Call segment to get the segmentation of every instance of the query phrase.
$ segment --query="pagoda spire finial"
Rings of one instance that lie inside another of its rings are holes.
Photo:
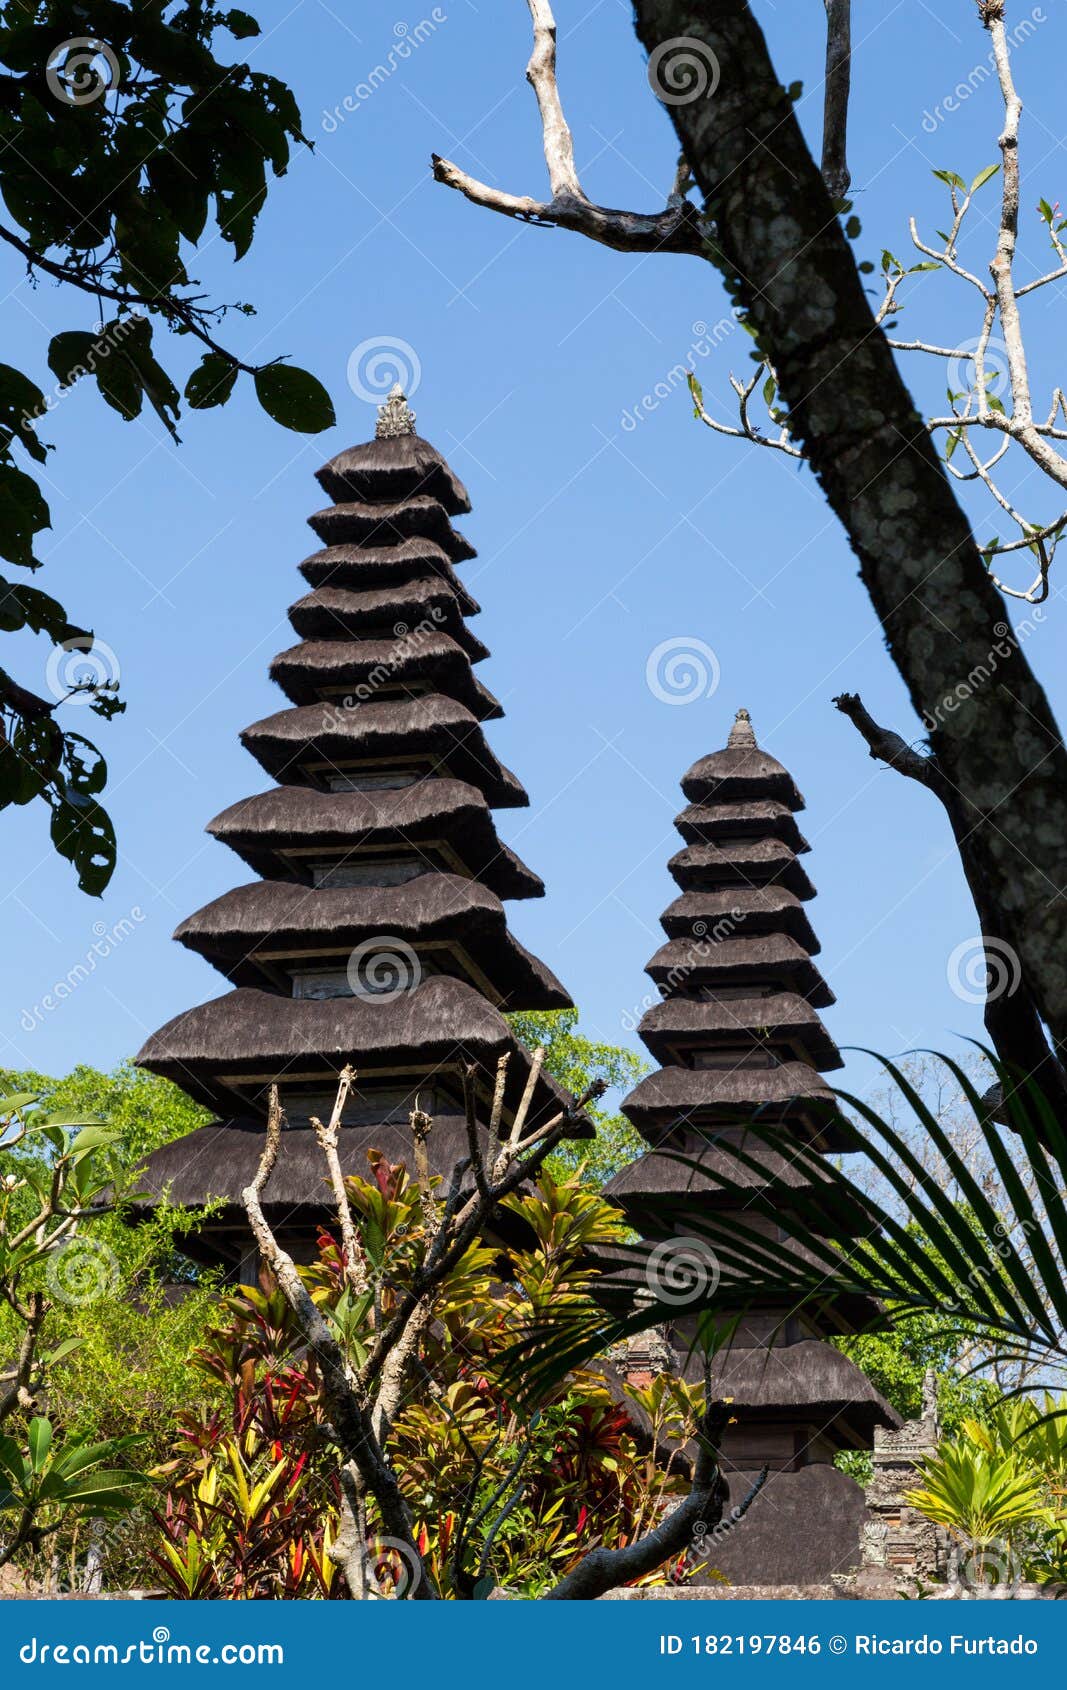
[[[757,744],[749,713],[744,707],[737,711],[734,723],[728,737],[728,748],[735,749],[756,748]]]
[[[386,400],[378,409],[375,434],[377,439],[387,439],[416,434],[416,416],[409,406],[401,384],[396,382]]]

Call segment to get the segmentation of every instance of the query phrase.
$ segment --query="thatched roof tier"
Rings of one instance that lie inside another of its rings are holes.
[[[689,1066],[682,1053],[752,1042],[754,1050],[766,1046],[785,1047],[823,1072],[843,1066],[840,1054],[811,1004],[795,992],[774,992],[760,996],[712,999],[673,996],[651,1007],[643,1016],[636,1030],[653,1057],[662,1064]]]
[[[768,933],[786,933],[812,955],[818,954],[820,946],[803,907],[794,894],[776,883],[766,887],[752,888],[741,886],[719,891],[710,890],[686,892],[674,900],[661,916],[661,924],[670,938],[720,938]]]
[[[264,1112],[270,1083],[279,1083],[284,1099],[302,1087],[331,1088],[346,1063],[356,1067],[360,1087],[369,1093],[382,1086],[410,1083],[412,1094],[438,1080],[456,1086],[465,1065],[474,1064],[487,1097],[491,1095],[498,1057],[510,1055],[505,1096],[505,1111],[515,1110],[529,1074],[529,1055],[514,1039],[503,1016],[469,985],[441,974],[424,980],[409,991],[360,998],[296,999],[243,987],[180,1014],[149,1038],[136,1058],[137,1064],[174,1082],[196,1100],[224,1115],[237,1110],[257,1116]],[[553,1079],[544,1075],[538,1082],[530,1115],[531,1127],[544,1122],[570,1101]],[[591,1137],[594,1129],[585,1117],[577,1118],[572,1136]]]
[[[839,1114],[833,1094],[813,1069],[803,1062],[786,1062],[770,1068],[757,1068],[740,1062],[727,1069],[698,1069],[674,1066],[662,1068],[645,1077],[625,1098],[621,1107],[636,1129],[656,1147],[662,1146],[667,1131],[703,1123],[742,1122],[759,1116],[774,1120],[795,1120],[808,1136],[832,1149],[854,1148],[854,1134]]]
[[[391,504],[352,502],[337,503],[318,512],[309,519],[310,527],[325,545],[364,545],[381,547],[419,538],[431,540],[442,549],[452,563],[474,558],[477,554],[463,535],[453,528],[441,504],[435,499],[420,496]]]
[[[438,776],[396,789],[328,793],[292,786],[272,788],[229,807],[208,824],[207,831],[236,852],[256,872],[270,878],[288,878],[305,885],[312,881],[312,865],[325,861],[358,863],[369,854],[406,853],[417,859],[421,853],[428,868],[441,866],[441,853],[450,865],[468,872],[501,898],[541,897],[544,883],[499,841],[484,794],[467,783]]]
[[[791,1210],[790,1193],[802,1194],[806,1204],[819,1200],[825,1230],[819,1236],[839,1240],[866,1232],[869,1221],[861,1206],[841,1202],[839,1192],[798,1169],[795,1162],[760,1143],[751,1132],[746,1135],[743,1147],[749,1160],[761,1164],[762,1172],[737,1159],[729,1145],[686,1144],[663,1151],[652,1150],[620,1171],[603,1190],[605,1198],[622,1209],[631,1225],[648,1237],[699,1235],[701,1215],[737,1215],[754,1230],[760,1230],[760,1212],[749,1200],[722,1183],[724,1179],[750,1193],[762,1193],[786,1225]],[[797,1255],[810,1265],[817,1258],[795,1246]]]
[[[439,452],[427,441],[415,433],[385,438],[379,438],[342,451],[316,472],[316,477],[327,496],[334,500],[404,501],[416,496],[426,496],[437,500],[450,516],[469,513],[471,506],[466,489]]]
[[[340,546],[325,547],[312,554],[299,565],[300,572],[312,588],[326,586],[350,590],[378,589],[419,580],[438,579],[448,585],[457,596],[465,614],[473,603],[443,550],[433,542],[423,539],[415,539],[395,545],[378,547]]]
[[[685,841],[693,844],[719,842],[728,850],[730,841],[736,838],[753,838],[774,837],[783,841],[799,854],[810,850],[809,844],[800,832],[793,814],[787,805],[777,800],[767,799],[744,803],[716,804],[690,804],[675,817],[675,825]]]
[[[458,875],[426,873],[401,885],[307,889],[288,882],[258,881],[228,892],[182,922],[173,937],[214,963],[236,985],[285,987],[294,968],[303,971],[319,969],[345,970],[356,947],[374,942],[384,954],[397,942],[413,951],[424,973],[448,973],[477,987],[494,1005],[511,1010],[553,1010],[570,1006],[568,994],[553,974],[510,935],[501,901],[483,885]]]
[[[815,889],[791,848],[777,839],[769,839],[750,843],[734,842],[721,846],[711,844],[686,846],[669,860],[668,869],[683,891],[738,886],[758,887],[778,883],[803,901],[815,897]]]
[[[295,632],[303,639],[324,639],[365,638],[388,641],[391,637],[398,655],[438,633],[447,633],[464,649],[472,663],[488,657],[488,649],[467,627],[454,594],[444,583],[434,579],[373,591],[357,593],[331,587],[316,589],[291,605],[288,615]]]
[[[829,1344],[810,1339],[771,1347],[733,1345],[719,1352],[711,1362],[713,1395],[732,1399],[734,1412],[744,1412],[744,1425],[777,1418],[795,1420],[799,1409],[810,1414],[812,1424],[821,1429],[836,1420],[844,1420],[869,1443],[875,1427],[900,1428],[901,1418],[852,1361]],[[702,1378],[703,1359],[693,1358]],[[687,1366],[686,1371],[694,1380],[699,1375]]]
[[[334,639],[305,641],[279,654],[270,665],[270,674],[295,705],[321,702],[326,694],[350,695],[353,704],[390,694],[416,695],[429,690],[445,694],[464,704],[480,722],[504,715],[498,699],[472,674],[470,658],[448,633],[433,633],[410,644],[410,648],[394,640],[362,640]]]
[[[702,805],[757,801],[770,799],[779,801],[792,811],[804,809],[804,801],[791,776],[782,764],[758,747],[753,736],[750,742],[741,739],[722,750],[697,760],[682,778],[682,792],[691,803]]]
[[[658,949],[645,969],[667,997],[702,986],[725,986],[748,983],[778,985],[807,999],[815,1007],[829,1007],[836,999],[803,948],[785,934],[770,934],[756,937],[730,937],[716,942],[708,938],[670,940]]]
[[[370,701],[348,709],[334,702],[294,707],[257,722],[242,732],[241,741],[266,771],[279,781],[326,788],[334,778],[372,772],[370,764],[394,761],[398,767],[410,767],[413,774],[449,776],[479,787],[492,807],[524,807],[530,800],[516,777],[494,757],[473,714],[456,701],[434,692],[411,700]]]

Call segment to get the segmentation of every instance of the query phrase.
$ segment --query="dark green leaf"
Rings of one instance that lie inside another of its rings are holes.
[[[263,409],[278,423],[295,431],[307,433],[316,433],[334,425],[336,419],[331,399],[322,384],[308,372],[290,365],[274,364],[257,371],[254,379],[257,396]]]

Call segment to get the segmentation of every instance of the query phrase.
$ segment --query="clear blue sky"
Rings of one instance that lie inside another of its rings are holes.
[[[169,939],[177,920],[248,875],[239,860],[202,833],[213,814],[268,783],[236,738],[242,727],[284,704],[266,678],[268,660],[293,639],[284,611],[303,589],[295,566],[316,544],[304,520],[323,500],[311,473],[331,453],[372,433],[375,411],[346,382],[350,354],[364,341],[404,340],[419,360],[418,424],[470,485],[475,510],[463,525],[481,554],[465,576],[485,610],[475,627],[494,653],[481,672],[507,708],[491,742],[530,790],[531,809],[499,814],[500,832],[547,881],[545,900],[510,906],[514,929],[569,985],[590,1035],[628,1043],[622,1021],[649,988],[642,966],[659,942],[682,771],[722,742],[739,704],[805,792],[823,967],[839,999],[825,1019],[839,1042],[895,1051],[981,1033],[980,1011],[949,990],[947,958],[977,927],[944,819],[926,793],[875,765],[830,698],[849,689],[910,739],[919,733],[842,536],[809,473],[774,455],[710,436],[679,389],[632,428],[622,420],[728,309],[714,272],[694,260],[619,256],[562,233],[526,228],[477,210],[430,180],[432,150],[517,193],[544,191],[536,112],[522,75],[530,43],[523,0],[445,0],[420,45],[365,99],[358,86],[433,9],[264,2],[254,61],[291,81],[316,144],[274,189],[251,255],[236,268],[216,239],[194,267],[215,298],[254,301],[258,317],[229,319],[228,342],[250,360],[286,353],[324,378],[336,400],[338,428],[311,441],[277,429],[243,391],[223,410],[185,417],[178,449],[150,417],[125,425],[85,387],[66,395],[50,417],[52,533],[40,582],[117,653],[128,713],[109,726],[85,717],[109,759],[121,864],[102,903],[84,898],[48,847],[43,810],[0,819],[4,890],[0,1063],[62,1073],[79,1061],[110,1066],[170,1016],[225,989],[223,978]],[[862,256],[906,251],[909,210],[930,230],[944,221],[937,166],[970,176],[995,159],[1000,110],[993,79],[970,75],[989,53],[970,0],[858,0],[852,157]],[[604,203],[658,210],[673,174],[673,131],[648,87],[626,0],[558,0],[561,81],[587,191]],[[1034,275],[1047,250],[1033,208],[1039,195],[1067,201],[1062,115],[1067,9],[1048,0],[1015,62],[1025,103],[1022,275]],[[47,335],[92,323],[89,304],[28,283],[7,266],[0,353],[44,381]],[[783,81],[804,80],[803,120],[814,136],[821,106],[818,4],[758,3]],[[645,682],[650,651],[677,636],[712,648],[722,677],[713,696],[682,706],[661,702]],[[903,324],[936,338],[974,339],[980,325],[966,291],[939,276],[922,278]],[[1061,355],[1067,302],[1059,284],[1028,304],[1036,389],[1067,377]],[[137,910],[132,931],[54,1013],[33,1009],[89,952],[95,936]],[[1062,710],[1063,601],[1055,592],[1027,649]],[[730,369],[747,370],[748,338],[734,330],[699,365],[707,399],[721,403]],[[1016,470],[1006,480],[1041,515],[1052,509],[1036,479]],[[28,641],[22,679],[41,682],[44,652]],[[921,371],[926,404],[944,395],[941,368]],[[993,225],[984,217],[970,259],[987,263]],[[941,119],[946,94],[969,77],[976,87]],[[193,353],[175,341],[169,366],[184,379]],[[322,127],[349,94],[358,108]],[[870,1070],[857,1060],[847,1077],[863,1085]]]

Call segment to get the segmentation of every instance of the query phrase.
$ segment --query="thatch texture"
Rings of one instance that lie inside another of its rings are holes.
[[[901,1418],[853,1362],[831,1345],[810,1338],[796,1343],[746,1348],[737,1343],[717,1355],[712,1361],[712,1386],[715,1395],[732,1398],[735,1409],[744,1412],[745,1424],[778,1418],[795,1419],[798,1409],[810,1414],[810,1424],[819,1430],[836,1418],[846,1419],[863,1440],[868,1442],[875,1427],[900,1428]],[[694,1380],[703,1372],[701,1358],[694,1358],[686,1370]]]
[[[325,785],[329,777],[342,774],[347,766],[399,759],[426,773],[443,774],[479,787],[492,807],[527,806],[529,799],[515,776],[495,759],[473,714],[454,700],[434,693],[408,701],[373,701],[347,709],[332,703],[312,704],[283,711],[250,726],[240,735],[241,741],[267,772],[280,781]]]
[[[728,848],[710,844],[686,846],[669,860],[668,869],[683,891],[694,890],[702,887],[782,885],[803,901],[815,896],[815,890],[804,869],[790,848],[776,838],[750,843],[732,842]]]
[[[687,843],[726,842],[739,835],[779,838],[799,854],[810,850],[809,844],[800,832],[793,813],[785,803],[771,799],[725,804],[689,804],[675,817],[675,826]]]
[[[708,938],[689,940],[671,940],[659,948],[646,967],[646,972],[668,995],[703,985],[725,985],[765,982],[796,992],[816,1007],[828,1007],[836,1000],[823,978],[802,947],[785,934],[772,934],[756,937],[731,937],[715,942]]]
[[[662,1144],[665,1131],[699,1121],[744,1121],[762,1113],[771,1119],[797,1119],[814,1138],[841,1138],[834,1096],[815,1071],[802,1062],[786,1061],[773,1068],[752,1068],[740,1063],[732,1069],[699,1070],[674,1066],[662,1068],[642,1079],[623,1101],[622,1109],[639,1132],[658,1146]]]
[[[639,1035],[656,1060],[669,1066],[678,1061],[678,1052],[721,1045],[732,1046],[751,1040],[753,1051],[766,1047],[803,1053],[806,1060],[817,1070],[826,1071],[842,1067],[841,1056],[810,1002],[793,992],[774,992],[769,995],[750,998],[730,998],[719,1001],[673,996],[647,1010],[638,1026]]]
[[[295,632],[303,639],[346,639],[364,637],[388,641],[391,636],[398,654],[436,634],[447,633],[463,648],[473,663],[488,657],[488,649],[465,625],[456,596],[437,578],[365,592],[354,592],[332,587],[316,589],[291,605],[288,615]]]
[[[544,884],[499,840],[484,794],[471,784],[437,776],[397,789],[368,792],[324,792],[286,785],[252,796],[228,808],[208,824],[207,831],[236,852],[255,871],[269,878],[293,877],[308,885],[310,864],[345,851],[356,862],[360,851],[428,851],[444,840],[474,877],[502,898],[542,897]]]
[[[380,937],[383,951],[397,938],[435,969],[465,979],[507,1010],[548,1010],[569,1007],[570,999],[557,978],[510,935],[501,901],[484,886],[455,874],[427,873],[402,885],[310,889],[285,882],[257,881],[224,894],[181,923],[173,937],[211,961],[237,985],[270,985],[277,967],[345,967],[349,953],[360,944]],[[468,960],[478,977],[468,973]]]
[[[763,887],[750,887],[740,884],[721,890],[706,889],[687,892],[674,899],[661,916],[661,924],[670,938],[737,937],[774,933],[786,933],[810,955],[817,955],[821,947],[803,907],[795,895],[778,883]]]
[[[790,774],[778,761],[756,746],[727,748],[697,760],[681,779],[682,792],[689,801],[699,805],[772,799],[781,802],[794,812],[804,808],[804,801]]]
[[[465,1063],[475,1063],[486,1087],[491,1087],[498,1056],[511,1053],[506,1096],[510,1108],[515,1108],[528,1072],[528,1056],[512,1037],[504,1018],[472,987],[446,976],[434,976],[384,1002],[366,998],[296,999],[243,987],[178,1015],[145,1042],[136,1063],[175,1082],[196,1100],[227,1115],[241,1097],[254,1114],[265,1108],[266,1087],[273,1078],[285,1089],[305,1082],[319,1089],[332,1085],[344,1065],[351,1064],[367,1088],[407,1075],[412,1086],[431,1084],[435,1074],[456,1077]],[[536,1091],[530,1124],[536,1125],[568,1100],[553,1080],[543,1076]],[[593,1129],[583,1121],[576,1136],[588,1136]]]
[[[416,538],[429,539],[442,548],[452,563],[471,559],[477,555],[464,536],[453,528],[441,504],[432,498],[415,497],[395,504],[372,504],[360,502],[341,502],[316,513],[308,520],[312,529],[326,546],[357,544],[381,547]]]
[[[464,515],[472,509],[467,490],[439,452],[427,441],[414,433],[382,439],[378,438],[342,451],[316,472],[316,479],[331,500],[404,501],[416,496],[426,496],[438,501],[450,515]]]
[[[473,613],[477,604],[462,583],[442,549],[431,541],[416,539],[393,546],[377,547],[342,546],[326,547],[308,557],[299,566],[300,572],[311,587],[330,587],[355,591],[376,590],[405,585],[415,581],[438,581],[448,586],[456,596],[464,615]]]
[[[470,657],[448,633],[432,633],[409,645],[394,640],[332,639],[305,641],[279,654],[270,665],[270,675],[295,705],[319,702],[324,693],[346,689],[353,702],[369,701],[386,689],[391,693],[408,689],[410,697],[429,690],[450,696],[465,706],[480,722],[503,716],[501,704],[472,673]]]

